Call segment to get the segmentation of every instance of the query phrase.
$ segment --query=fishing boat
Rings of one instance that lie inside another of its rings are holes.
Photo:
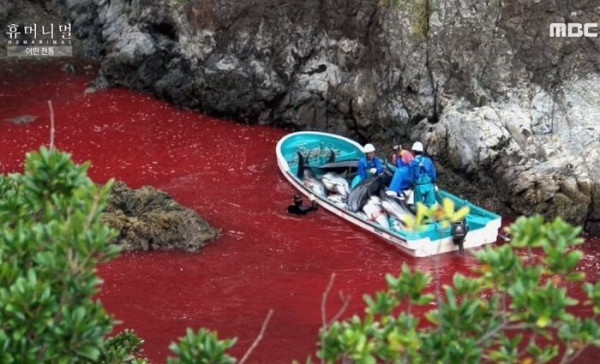
[[[459,245],[452,228],[436,222],[429,223],[421,229],[409,229],[400,224],[392,217],[389,224],[379,216],[365,214],[364,198],[362,203],[351,208],[354,189],[344,198],[344,188],[350,185],[350,180],[355,173],[358,160],[364,155],[362,146],[353,140],[333,134],[307,131],[288,134],[279,141],[276,147],[276,154],[278,166],[283,175],[293,186],[310,200],[315,202],[321,207],[363,229],[378,236],[411,256],[426,257],[464,248],[468,249],[496,242],[501,224],[501,217],[470,202],[441,189],[437,193],[438,202],[446,198],[451,199],[457,208],[468,206],[470,211],[465,219],[468,230]],[[381,182],[379,187],[372,181],[374,185],[360,192],[369,195],[377,195],[376,189],[385,188]],[[405,200],[402,204],[404,211],[414,211],[409,203]],[[394,166],[386,162],[389,176],[395,170]],[[331,180],[337,178],[337,185],[332,185]],[[338,178],[346,178],[346,183]],[[361,183],[372,183],[366,180]],[[374,200],[378,197],[368,197]]]

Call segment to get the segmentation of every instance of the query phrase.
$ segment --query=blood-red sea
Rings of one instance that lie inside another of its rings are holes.
[[[153,363],[162,363],[169,354],[168,344],[184,335],[186,328],[196,329],[203,327],[218,331],[221,338],[237,337],[238,341],[231,353],[240,357],[255,339],[268,312],[273,309],[274,313],[263,338],[248,363],[288,363],[295,359],[302,360],[315,352],[318,332],[322,324],[321,309],[322,296],[333,272],[337,275],[327,303],[327,317],[332,318],[340,307],[339,290],[352,298],[343,317],[364,313],[362,295],[383,288],[385,273],[398,273],[403,262],[436,275],[436,266],[442,284],[450,282],[455,272],[467,273],[477,264],[472,257],[450,253],[434,258],[411,258],[379,239],[322,210],[303,217],[289,216],[285,210],[295,191],[279,172],[275,159],[275,144],[287,131],[266,126],[244,125],[180,109],[148,95],[125,89],[106,89],[91,93],[83,93],[96,74],[96,67],[86,73],[85,63],[77,62],[78,72],[73,75],[62,71],[63,62],[45,63],[26,61],[11,63],[4,61],[0,65],[0,173],[21,171],[25,153],[48,143],[50,121],[47,101],[52,99],[56,122],[55,140],[58,148],[71,153],[77,162],[91,161],[90,176],[100,184],[114,177],[134,187],[150,185],[166,191],[182,204],[195,210],[222,231],[222,236],[198,253],[156,252],[125,253],[115,260],[98,268],[103,281],[99,298],[120,323],[114,330],[132,328],[145,339],[144,350]],[[600,241],[590,238],[581,248],[586,253],[581,266],[589,280],[598,280]],[[578,362],[596,364],[598,351],[588,349]],[[9,120],[24,115],[38,116],[32,123],[14,124]],[[574,296],[585,299],[578,289]]]

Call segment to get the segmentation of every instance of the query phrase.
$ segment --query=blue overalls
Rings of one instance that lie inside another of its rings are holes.
[[[396,169],[389,187],[391,190],[399,194],[401,194],[405,189],[410,189],[413,182],[413,176],[410,164],[403,161],[402,158],[397,158],[396,163]]]
[[[417,155],[411,164],[411,167],[413,175],[413,180],[415,185],[414,190],[414,200],[415,205],[419,202],[423,203],[428,206],[431,206],[437,203],[434,185],[437,179],[437,173],[435,167],[431,158],[421,155]]]

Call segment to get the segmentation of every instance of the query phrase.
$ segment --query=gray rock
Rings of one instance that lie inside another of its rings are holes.
[[[75,74],[77,73],[77,69],[75,65],[72,63],[66,63],[61,69],[63,72],[71,74]]]
[[[182,206],[175,201],[166,193],[149,186],[145,186],[139,189],[132,189],[122,182],[118,181],[113,185],[102,219],[108,225],[118,231],[118,236],[113,240],[114,244],[121,245],[126,250],[181,250],[191,252],[197,251],[220,235],[220,231],[214,228],[195,212]]]
[[[0,0],[0,24],[9,24],[8,21],[10,15],[13,11],[14,7],[14,2],[9,0]],[[4,28],[2,32],[6,31]]]

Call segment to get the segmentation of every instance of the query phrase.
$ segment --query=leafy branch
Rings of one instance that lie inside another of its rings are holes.
[[[588,346],[600,346],[600,328],[597,316],[582,319],[570,313],[569,308],[578,304],[591,307],[596,314],[600,313],[600,283],[584,283],[583,288],[589,299],[582,303],[569,296],[563,282],[581,283],[586,276],[575,270],[582,259],[582,253],[574,248],[583,242],[579,235],[582,230],[559,219],[545,223],[541,217],[520,218],[507,230],[514,238],[512,244],[493,248],[489,247],[473,253],[480,263],[469,277],[456,273],[452,285],[444,285],[436,308],[425,313],[426,323],[421,324],[412,311],[413,306],[426,306],[434,302],[434,294],[427,293],[431,279],[429,274],[411,270],[407,265],[403,265],[399,276],[386,275],[387,290],[364,296],[366,307],[364,317],[355,316],[348,320],[332,323],[328,329],[321,332],[321,342],[318,355],[324,362],[383,363],[476,363],[482,360],[499,363],[530,362],[548,362],[558,357],[562,350],[561,363],[573,362]],[[532,260],[526,252],[534,249],[536,253]],[[452,216],[449,203],[444,216]],[[528,341],[523,340],[524,334],[529,335]],[[436,213],[432,208],[431,217]]]

